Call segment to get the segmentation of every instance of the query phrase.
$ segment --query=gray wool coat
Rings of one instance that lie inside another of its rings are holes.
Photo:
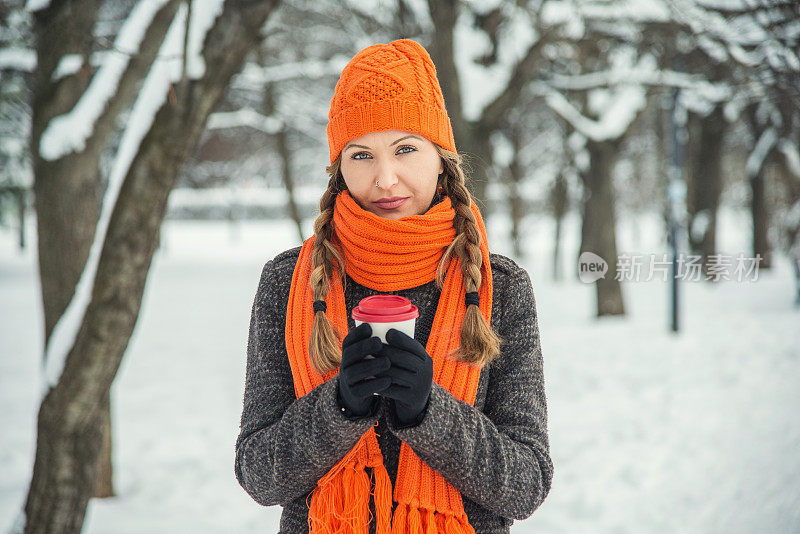
[[[284,251],[264,265],[252,308],[248,342],[244,399],[240,431],[235,446],[235,474],[242,487],[256,501],[265,506],[282,505],[279,533],[307,533],[308,509],[306,501],[318,480],[336,464],[376,422],[379,445],[393,486],[396,478],[401,442],[405,442],[427,464],[439,473],[461,493],[466,514],[476,533],[508,533],[513,520],[529,518],[542,503],[550,490],[553,473],[547,429],[547,411],[538,321],[531,281],[527,271],[505,256],[491,253],[494,291],[491,325],[503,340],[499,357],[482,369],[474,406],[458,399],[434,380],[427,408],[412,425],[400,426],[386,398],[380,396],[375,415],[356,417],[342,411],[338,398],[338,375],[299,398],[295,396],[293,380],[285,344],[284,332],[290,285],[301,247]],[[387,292],[408,297],[419,309],[414,338],[426,346],[440,292],[434,281],[414,288]],[[379,293],[346,277],[345,296],[349,328],[356,326],[349,314],[362,298]],[[374,502],[370,497],[371,518],[375,515]],[[370,523],[370,534],[375,532],[374,521]]]

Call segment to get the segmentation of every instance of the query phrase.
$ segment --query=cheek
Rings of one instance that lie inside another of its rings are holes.
[[[343,175],[345,184],[350,194],[359,205],[363,208],[367,205],[372,194],[369,183],[364,180],[359,180],[351,174],[348,176],[343,169]]]
[[[350,191],[355,194],[361,190],[366,189],[364,180],[359,175],[358,171],[351,166],[342,164],[341,170],[345,184]]]
[[[424,173],[425,179],[417,184],[417,188],[420,193],[426,196],[432,196],[435,192],[438,182],[438,174],[435,173],[436,169],[431,170],[430,166],[429,168],[424,169]]]

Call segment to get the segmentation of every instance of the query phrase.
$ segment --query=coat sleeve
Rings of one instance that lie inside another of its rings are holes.
[[[285,345],[285,323],[286,297],[281,298],[277,289],[279,272],[283,273],[282,278],[291,280],[289,266],[276,266],[273,259],[264,265],[252,308],[248,342],[244,396],[240,430],[235,447],[235,475],[240,484],[253,499],[263,505],[285,505],[313,490],[318,482],[357,442],[363,433],[378,421],[378,410],[364,417],[352,417],[342,412],[338,403],[338,375],[316,387],[301,398],[295,396],[292,374]]]
[[[398,438],[410,445],[413,451],[430,467],[441,474],[464,496],[504,517],[523,519],[530,517],[544,500],[550,489],[553,473],[547,430],[547,411],[538,323],[531,281],[526,271],[515,263],[501,296],[504,313],[497,331],[503,341],[500,355],[489,366],[490,374],[484,411],[455,397],[446,389],[434,381],[428,405],[420,422],[411,426],[401,427],[392,412],[387,409],[387,425]]]

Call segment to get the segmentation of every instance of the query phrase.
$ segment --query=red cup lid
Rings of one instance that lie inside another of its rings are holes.
[[[374,295],[362,299],[357,306],[353,308],[352,313],[353,319],[363,322],[370,322],[383,323],[403,321],[419,317],[418,308],[407,298],[397,295]]]

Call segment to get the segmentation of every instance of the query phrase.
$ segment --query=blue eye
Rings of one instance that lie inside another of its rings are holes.
[[[404,145],[404,146],[399,147],[398,152],[404,154],[410,153],[412,152],[399,152],[400,151],[407,148],[412,150],[410,151],[416,151],[416,148],[412,146],[408,145]],[[366,152],[357,152],[350,157],[355,160],[358,160],[367,159],[365,158],[356,157],[362,154],[369,156],[370,155]]]

